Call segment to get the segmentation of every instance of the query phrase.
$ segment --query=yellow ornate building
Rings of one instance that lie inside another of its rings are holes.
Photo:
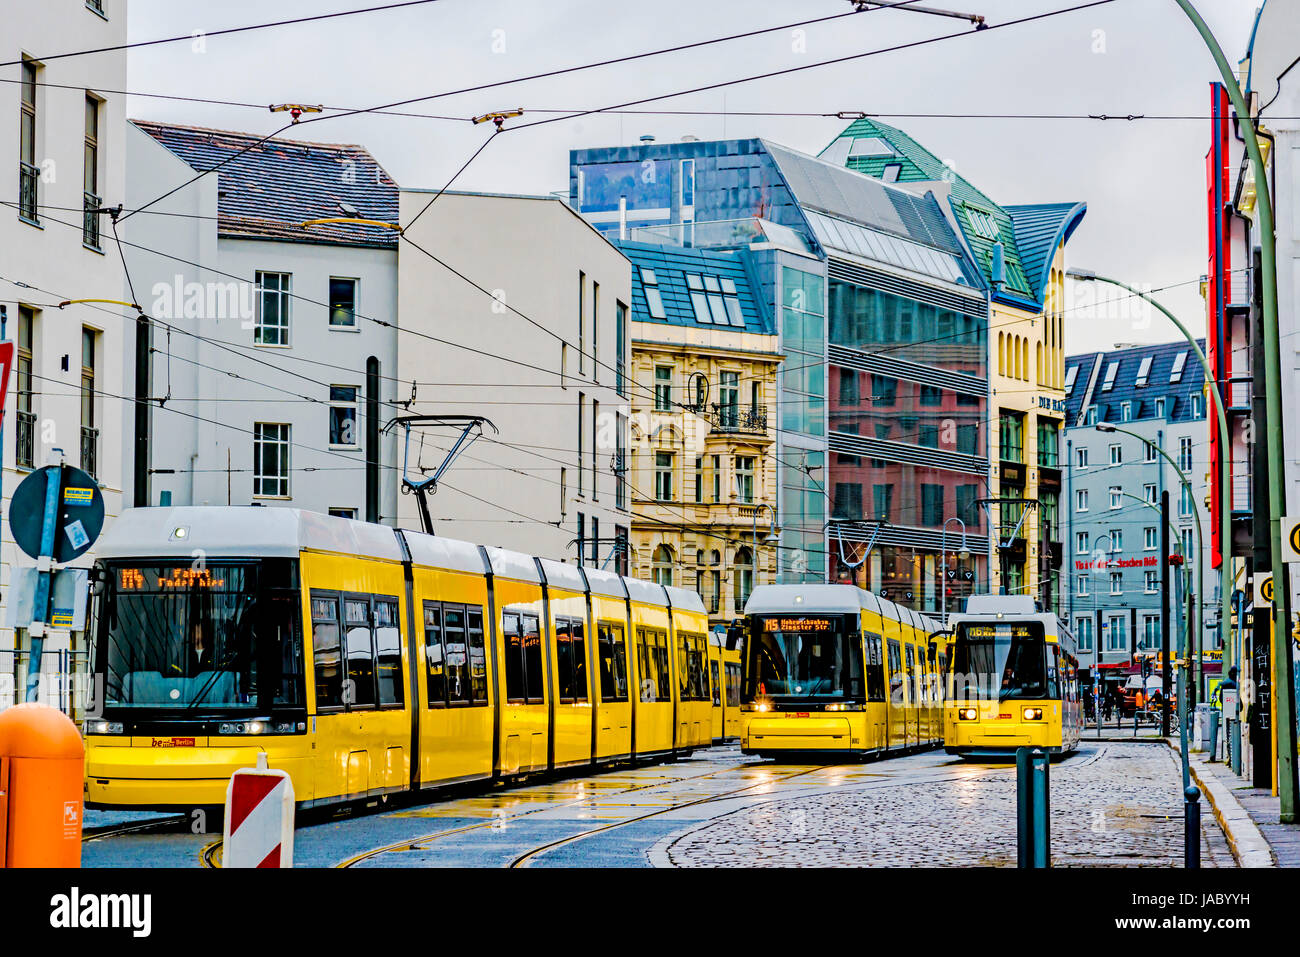
[[[774,582],[777,568],[775,425],[776,370],[781,359],[772,320],[754,295],[740,254],[623,242],[617,245],[632,262],[631,390],[632,414],[627,478],[632,501],[631,568],[635,576],[699,591],[714,626],[723,626],[742,613],[744,602],[756,584]]]

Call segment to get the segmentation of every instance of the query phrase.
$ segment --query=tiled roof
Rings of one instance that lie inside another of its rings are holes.
[[[1051,267],[1057,248],[1067,241],[1086,213],[1086,203],[1060,203],[1016,206],[1006,206],[1005,210],[1012,220],[1023,267],[1034,291],[1035,298],[1041,302],[1044,298]]]
[[[298,224],[311,219],[350,217],[397,223],[399,214],[398,186],[365,148],[357,145],[315,143],[273,138],[257,145],[258,135],[135,120],[134,124],[196,171],[209,171],[229,159],[218,171],[218,235],[227,237],[252,238],[357,246],[396,247],[398,239],[396,231],[381,227],[353,225],[314,226],[304,230]]]
[[[703,328],[719,332],[776,334],[773,317],[759,303],[754,295],[741,253],[725,252],[617,240],[614,244],[632,263],[632,317],[634,321]],[[744,326],[705,325],[696,320],[686,279],[687,273],[701,276],[709,275],[735,282]],[[664,307],[665,319],[651,317],[641,273],[642,269],[652,270]]]
[[[957,220],[985,281],[993,284],[992,253],[995,242],[1002,242],[1004,267],[1004,294],[1041,304],[1041,291],[1030,274],[1035,272],[1033,264],[1024,261],[1035,257],[1033,253],[1026,254],[1011,214],[903,131],[874,119],[864,118],[854,121],[822,152],[822,156],[873,177],[884,178],[885,168],[898,166],[897,182],[947,181],[951,184],[950,200]],[[852,156],[854,140],[879,139],[890,147],[890,152]],[[993,230],[983,230],[977,221],[981,213],[992,218],[997,236],[988,235]]]
[[[1199,362],[1185,339],[1169,343],[1139,346],[1068,356],[1065,360],[1067,380],[1072,368],[1077,368],[1074,385],[1067,396],[1067,426],[1076,422],[1087,390],[1088,380],[1100,356],[1101,363],[1090,405],[1097,407],[1097,421],[1120,422],[1121,402],[1131,402],[1131,420],[1155,418],[1155,398],[1166,398],[1165,413],[1170,422],[1191,421],[1190,396],[1204,393],[1204,372]],[[1146,386],[1137,386],[1136,381],[1144,359],[1152,359]],[[1170,379],[1178,354],[1185,354],[1180,381],[1171,384]],[[1111,363],[1118,363],[1113,386],[1108,392],[1102,389]],[[1204,339],[1197,339],[1198,345],[1204,348]]]

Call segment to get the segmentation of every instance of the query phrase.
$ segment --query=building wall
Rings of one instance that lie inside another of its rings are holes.
[[[557,560],[576,560],[579,514],[589,539],[594,521],[603,540],[630,526],[631,512],[618,506],[615,468],[620,424],[630,413],[629,401],[616,390],[616,306],[630,302],[631,275],[627,258],[564,204],[557,199],[446,192],[428,209],[405,235],[482,288],[469,284],[407,242],[399,251],[399,325],[398,376],[408,397],[413,382],[415,390],[408,414],[485,414],[496,425],[457,459],[430,500],[437,535],[508,547]],[[411,470],[436,468],[456,434],[425,429],[412,434]],[[430,191],[402,190],[401,220],[408,223],[434,196]],[[414,496],[399,497],[399,522],[405,527],[420,527]],[[630,330],[625,330],[624,355],[630,365]],[[604,563],[611,545],[603,543],[596,563]],[[578,358],[580,337],[587,356]]]
[[[109,520],[120,512],[129,481],[124,469],[130,406],[119,397],[131,390],[130,366],[124,361],[125,335],[135,311],[108,304],[81,304],[58,310],[60,300],[89,298],[128,299],[120,261],[107,229],[107,216],[98,217],[102,231],[99,250],[82,245],[86,92],[99,99],[98,193],[107,207],[124,201],[125,135],[124,96],[97,90],[124,90],[128,79],[124,50],[92,56],[50,60],[37,74],[37,86],[35,164],[41,171],[37,197],[39,226],[22,220],[17,205],[21,83],[0,83],[0,155],[7,158],[0,219],[0,302],[7,310],[6,338],[17,339],[20,305],[35,309],[31,411],[32,465],[44,466],[54,448],[61,448],[69,465],[79,465],[81,444],[82,332],[95,332],[94,428],[98,429],[95,473],[103,491]],[[126,0],[104,0],[104,17],[89,9],[83,0],[51,0],[41,4],[8,4],[0,37],[0,59],[15,60],[25,55],[112,46],[126,42]],[[6,400],[2,477],[5,515],[13,490],[30,470],[16,466],[18,379],[11,374]],[[0,611],[10,595],[15,565],[33,564],[11,543],[6,521],[0,539]],[[12,673],[13,631],[0,629],[0,674]],[[47,652],[70,647],[66,631],[46,640]],[[74,564],[85,567],[93,560],[93,551]],[[6,77],[19,79],[18,67],[9,67]],[[0,706],[12,700],[0,694]]]
[[[740,615],[752,586],[774,582],[778,567],[778,548],[765,540],[776,520],[777,463],[775,459],[776,336],[637,321],[633,325],[633,373],[630,483],[633,509],[632,534],[636,576],[698,590],[715,626],[723,625]],[[732,428],[723,427],[716,414],[689,412],[676,403],[694,403],[689,385],[697,374],[705,376],[714,391],[710,401],[718,401],[717,387],[723,371],[737,373],[740,386],[739,415]],[[656,367],[672,369],[672,391],[667,410],[655,402]],[[737,457],[753,459],[752,490],[748,502],[741,493]],[[657,454],[671,455],[671,489],[662,489]],[[758,406],[753,406],[753,385],[758,387]],[[741,582],[742,567],[747,570],[747,582]]]

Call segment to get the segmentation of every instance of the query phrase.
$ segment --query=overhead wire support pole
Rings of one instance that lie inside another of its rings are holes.
[[[1257,185],[1263,318],[1267,461],[1269,484],[1269,549],[1275,584],[1273,653],[1278,684],[1273,690],[1276,713],[1277,742],[1276,765],[1281,823],[1295,823],[1297,811],[1296,724],[1291,633],[1291,604],[1288,566],[1282,562],[1281,521],[1285,505],[1285,481],[1283,459],[1281,372],[1276,275],[1275,224],[1267,171],[1250,112],[1232,68],[1215,37],[1190,0],[1174,0],[1196,27],[1214,60],[1237,115]],[[1230,621],[1225,618],[1225,635]]]

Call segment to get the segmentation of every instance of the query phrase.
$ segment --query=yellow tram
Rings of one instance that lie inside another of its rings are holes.
[[[1018,747],[1035,746],[1052,753],[1069,753],[1077,748],[1082,731],[1082,713],[1075,637],[1055,614],[1042,612],[1030,596],[972,595],[963,614],[949,616],[953,632],[953,652],[945,712],[945,751],[965,757],[1012,757]]]
[[[925,748],[941,744],[943,728],[940,677],[946,669],[947,644],[933,637],[940,627],[934,620],[851,585],[803,584],[758,586],[749,598],[738,636],[744,638],[739,732],[743,753],[771,756],[827,751],[846,756],[878,755]]]
[[[292,509],[245,507],[178,507],[126,510],[101,541],[94,575],[96,700],[86,724],[86,802],[93,808],[188,808],[223,804],[229,776],[266,753],[270,766],[289,771],[299,807],[384,798],[392,794],[621,761],[673,758],[712,744],[718,723],[711,693],[712,661],[722,663],[708,637],[707,617],[698,594],[523,554]]]
[[[739,738],[740,718],[741,664],[740,650],[736,648],[727,648],[723,639],[717,632],[711,632],[709,636],[709,673],[712,698],[712,739],[714,743],[734,741]]]

